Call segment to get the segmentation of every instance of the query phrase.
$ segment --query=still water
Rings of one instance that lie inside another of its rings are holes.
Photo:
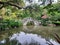
[[[0,45],[60,45],[55,39],[53,36],[54,33],[57,33],[60,37],[60,27],[50,27],[36,26],[25,26],[18,28],[4,31],[0,32]]]

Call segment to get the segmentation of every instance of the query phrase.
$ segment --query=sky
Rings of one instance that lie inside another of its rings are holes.
[[[24,0],[25,6],[27,6],[33,4],[38,4],[38,5],[42,4],[42,1],[41,0],[37,1],[39,0],[32,0],[32,2],[29,2],[29,0]],[[49,2],[49,0],[46,0],[45,4],[46,6]],[[53,3],[57,3],[59,1],[55,0],[54,1]]]

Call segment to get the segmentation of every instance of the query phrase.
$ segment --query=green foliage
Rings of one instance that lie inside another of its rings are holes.
[[[5,15],[9,16],[10,14],[11,16],[12,11],[11,13],[11,9],[6,9]]]
[[[23,10],[19,10],[15,7],[8,6],[4,8],[6,9],[5,14],[3,17],[5,18],[3,20],[5,20],[6,22],[7,22],[7,24],[9,27],[14,27],[14,26],[17,26],[18,27],[19,25],[22,25],[22,22],[19,22],[19,21],[15,22],[15,20],[19,20],[19,19],[22,20],[23,18],[26,18],[26,17],[31,17],[38,20],[41,20],[42,23],[42,25],[46,25],[49,24],[49,21],[51,21],[52,24],[54,22],[60,21],[60,4],[52,4],[53,5],[43,6],[43,7],[41,7],[39,5],[35,4],[28,7],[29,7]],[[41,16],[42,14],[47,14],[49,19],[43,19],[42,21]],[[24,2],[22,0],[11,0],[14,1],[13,3],[20,4],[20,2]],[[6,21],[6,19],[8,19],[8,21]],[[9,1],[7,0],[7,1]],[[3,0],[4,1],[4,0]],[[6,0],[5,1],[6,1]],[[17,3],[16,2],[17,2]],[[22,3],[21,3],[22,4]],[[0,11],[1,12],[1,11]],[[2,14],[1,14],[2,15]],[[49,17],[50,17],[50,18]],[[29,25],[29,24],[28,25]],[[6,26],[5,27],[6,27]]]
[[[47,13],[50,17],[49,21],[50,20],[53,24],[57,23],[57,21],[60,21],[60,4],[58,3],[56,4],[49,5],[45,7],[44,8],[49,12]]]
[[[50,23],[48,21],[50,20],[47,18],[45,19],[41,19],[41,22],[43,26],[46,26]]]
[[[12,28],[17,27],[19,27],[19,23],[14,21],[15,20],[10,20],[8,25],[12,27]]]
[[[12,19],[12,20],[5,19],[7,20],[3,20],[0,25],[0,29],[3,30],[7,29],[8,27],[8,29],[11,28],[15,28],[21,26],[22,26],[22,22],[19,21],[19,22],[15,20]]]

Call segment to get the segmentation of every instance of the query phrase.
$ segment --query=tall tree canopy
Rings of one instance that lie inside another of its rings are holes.
[[[8,5],[17,7],[17,8],[21,9],[22,8],[21,4],[23,3],[23,0],[0,0],[0,6],[1,4],[0,9],[2,9],[4,7],[8,6]]]
[[[18,9],[27,8],[22,5],[24,5],[24,1],[23,3],[24,0],[0,0],[0,6],[1,4],[0,9],[2,9],[4,7],[8,6],[8,5],[17,7]],[[52,4],[52,0],[48,0],[50,1],[50,4]],[[43,0],[43,4],[44,4],[46,0]],[[31,0],[27,0],[29,1]],[[29,7],[28,5],[27,7]]]

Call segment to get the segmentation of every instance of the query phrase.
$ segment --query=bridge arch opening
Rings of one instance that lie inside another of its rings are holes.
[[[34,24],[35,26],[34,21],[30,21],[28,22],[27,22],[26,26],[30,26],[30,25],[34,26]]]
[[[42,23],[30,17],[27,18],[24,18],[22,21],[23,25],[25,26],[29,25],[27,26],[33,25],[34,26],[38,26]]]

